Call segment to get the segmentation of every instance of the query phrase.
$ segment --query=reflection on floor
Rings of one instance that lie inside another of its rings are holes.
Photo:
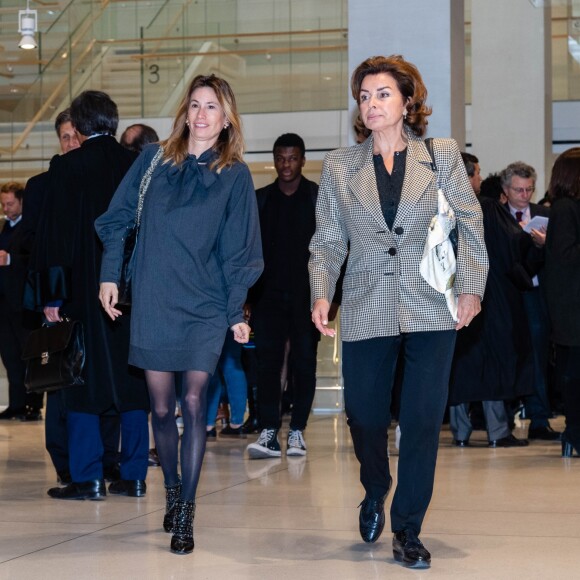
[[[195,552],[189,556],[175,556],[168,551],[170,537],[162,531],[164,496],[161,469],[149,469],[147,498],[138,499],[110,496],[103,502],[51,500],[45,493],[56,481],[43,447],[43,423],[1,422],[0,427],[0,579],[54,578],[60,580],[92,578],[125,579],[179,579],[342,580],[426,577],[430,579],[559,579],[580,578],[577,557],[580,540],[580,458],[562,460],[558,443],[533,443],[525,449],[487,449],[484,432],[475,432],[472,439],[477,446],[463,449],[452,447],[449,431],[443,429],[435,492],[421,538],[433,555],[433,567],[427,572],[410,572],[393,562],[388,530],[375,545],[364,545],[358,535],[358,505],[363,495],[358,479],[358,468],[343,415],[313,415],[307,433],[308,457],[249,461],[243,452],[248,441],[220,440],[209,444],[200,488],[195,526]],[[525,437],[525,429],[517,428],[516,435]],[[553,426],[562,428],[560,419]],[[391,460],[396,464],[395,449]]]

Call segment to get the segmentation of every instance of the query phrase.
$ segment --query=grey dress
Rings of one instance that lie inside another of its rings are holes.
[[[216,153],[209,149],[198,158],[191,155],[179,166],[161,162],[156,167],[146,194],[137,244],[132,296],[131,336],[129,361],[132,365],[149,370],[168,371],[199,370],[214,373],[228,327],[243,321],[243,306],[248,289],[258,278],[263,268],[261,242],[255,192],[249,170],[244,163],[236,163],[218,173],[208,168]],[[157,144],[146,148],[135,162],[119,186],[106,213],[96,220],[96,230],[104,246],[100,282],[119,282],[125,229],[134,221],[141,178],[158,149]]]

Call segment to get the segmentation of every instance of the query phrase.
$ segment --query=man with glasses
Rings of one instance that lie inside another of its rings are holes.
[[[548,420],[551,414],[547,388],[547,371],[549,347],[549,319],[545,301],[539,287],[544,258],[544,247],[546,236],[546,227],[532,228],[529,233],[537,249],[526,265],[530,275],[530,288],[523,293],[524,302],[532,344],[534,360],[534,394],[525,398],[525,416],[530,419],[528,439],[560,441],[560,433],[552,429]],[[535,192],[537,175],[533,167],[519,161],[510,164],[501,173],[502,188],[507,199],[505,207],[523,229],[536,216],[549,217],[549,208],[530,202]]]

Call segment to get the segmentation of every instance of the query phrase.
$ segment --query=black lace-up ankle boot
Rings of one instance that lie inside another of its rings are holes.
[[[175,517],[173,527],[173,535],[171,541],[171,552],[179,554],[187,554],[192,552],[194,548],[193,531],[193,521],[195,513],[195,501],[189,501],[177,500],[175,507]]]
[[[163,522],[163,527],[166,533],[172,533],[175,514],[176,502],[179,500],[181,491],[181,482],[173,486],[165,486],[166,492],[166,511]]]

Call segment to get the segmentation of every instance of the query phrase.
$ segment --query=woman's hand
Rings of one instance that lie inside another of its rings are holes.
[[[233,330],[234,340],[237,342],[243,344],[247,343],[249,340],[251,330],[249,325],[245,322],[239,322],[241,323],[234,324],[231,328],[232,332]]]
[[[115,283],[108,282],[100,283],[99,299],[103,308],[109,317],[113,320],[122,315],[122,311],[115,308],[118,301],[118,289]]]
[[[47,321],[53,323],[60,322],[62,319],[59,312],[60,307],[56,306],[57,307],[47,307],[49,306],[43,308],[44,316],[46,317]]]
[[[312,311],[312,321],[316,327],[323,335],[333,337],[335,336],[335,330],[327,327],[329,320],[330,303],[324,299],[317,299],[314,304]]]
[[[455,329],[458,330],[468,325],[481,310],[481,302],[478,295],[470,294],[461,294],[458,298],[458,322]]]

